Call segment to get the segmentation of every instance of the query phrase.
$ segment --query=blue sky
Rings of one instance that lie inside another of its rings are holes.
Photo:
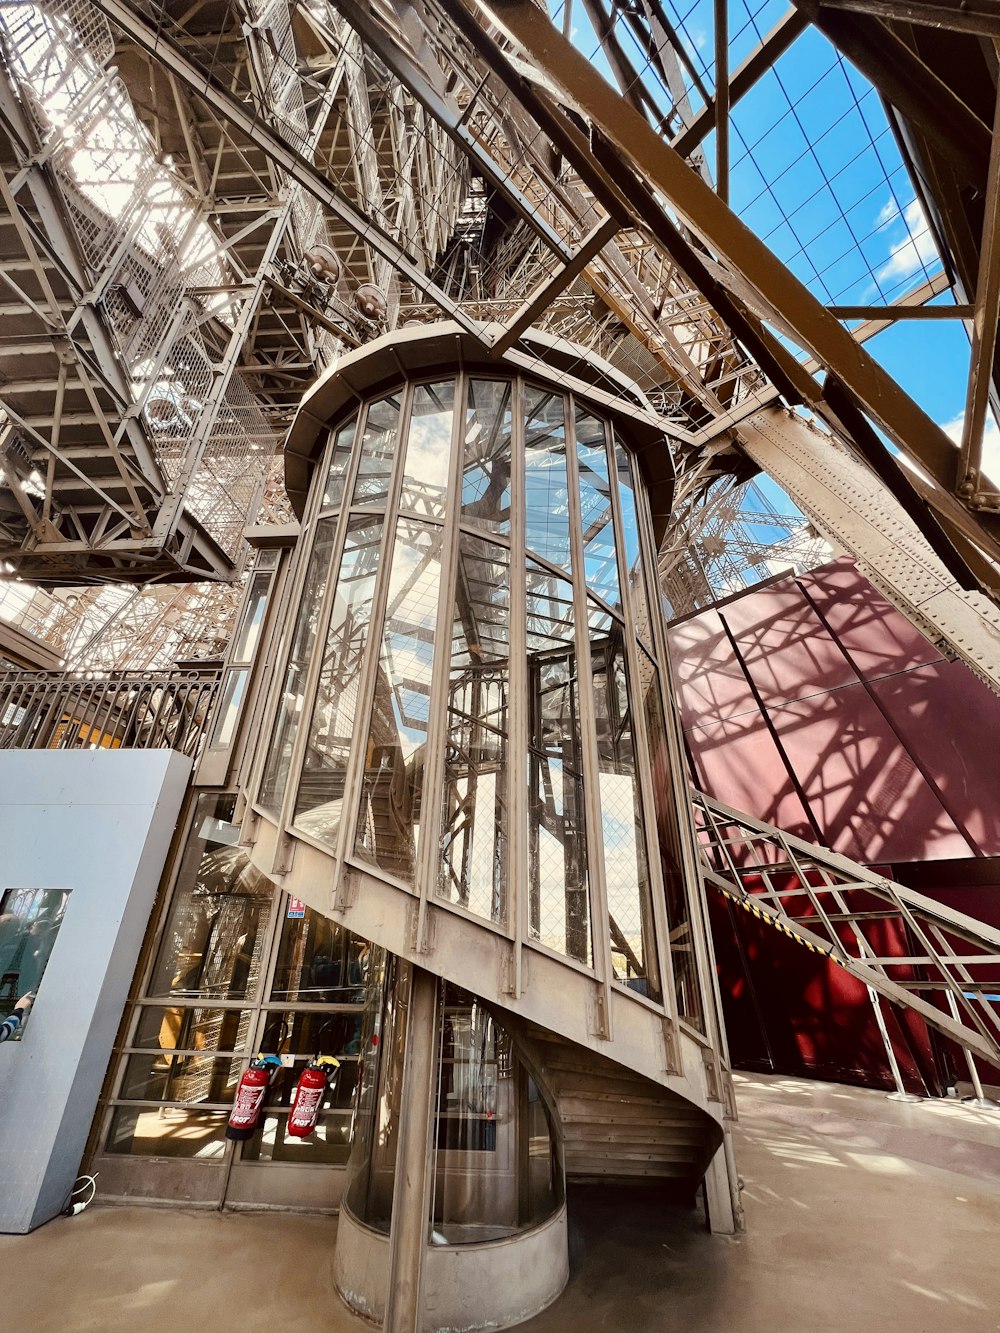
[[[878,95],[868,81],[817,30],[809,28],[731,112],[731,206],[824,304],[881,304],[896,300],[941,270],[940,260]],[[956,433],[964,404],[970,340],[960,320],[900,322],[867,342],[866,347],[933,418]],[[665,8],[708,89],[714,85],[713,0],[664,0]],[[730,68],[734,68],[789,9],[788,0],[729,0]],[[610,74],[579,1],[573,7],[574,41],[610,79]],[[710,169],[715,163],[713,135],[702,146]],[[692,107],[698,110],[704,101],[691,83]],[[629,55],[640,69],[642,54],[633,46]],[[949,294],[937,303],[952,303]]]

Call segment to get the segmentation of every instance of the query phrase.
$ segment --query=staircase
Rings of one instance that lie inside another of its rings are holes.
[[[720,1125],[683,1097],[601,1055],[581,1047],[533,1024],[513,1028],[515,1044],[523,1061],[550,1095],[557,1135],[561,1141],[567,1179],[579,1181],[683,1181],[696,1188],[723,1138]]]
[[[736,1224],[727,1177],[716,1156],[732,1106],[724,1101],[729,1076],[711,1042],[624,986],[432,897],[423,898],[359,864],[346,865],[335,880],[331,855],[295,838],[294,851],[281,885],[290,893],[362,937],[480,997],[495,1010],[550,1108],[569,1179],[670,1183],[688,1196],[705,1180],[713,1229],[731,1232]],[[246,833],[255,839],[253,860],[270,873],[277,841],[277,829],[264,816],[250,815]]]

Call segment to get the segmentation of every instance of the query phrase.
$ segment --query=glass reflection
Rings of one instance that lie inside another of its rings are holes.
[[[649,620],[649,606],[646,594],[641,551],[641,543],[635,491],[630,458],[617,435],[614,442],[616,470],[622,519],[624,549],[622,553],[623,575],[627,582],[637,635],[649,648],[653,645]]]
[[[231,661],[238,663],[246,663],[254,660],[266,610],[273,570],[269,569],[255,572],[253,576],[242,622],[231,653]]]
[[[289,915],[290,907],[282,920],[278,956],[270,992],[271,1000],[360,1006],[364,1002],[369,945],[320,913],[307,908],[303,917]],[[353,1043],[356,1054],[358,1033],[352,1015],[346,1014],[340,1027],[332,1026],[343,1034],[342,1050]]]
[[[12,888],[0,893],[0,1022],[7,1019],[22,996],[38,990],[68,905],[70,889]],[[15,1041],[21,1039],[30,1021],[32,1010],[28,1009],[12,1037]]]
[[[531,936],[547,946],[589,965],[592,961],[583,786],[583,763],[571,585],[529,561],[527,568],[527,651],[529,702],[528,802],[529,806],[529,928]]]
[[[340,427],[333,439],[330,455],[330,462],[321,507],[339,509],[342,504],[347,474],[353,452],[357,420],[355,416],[348,422]]]
[[[440,1061],[437,1100],[433,1134],[434,1182],[430,1237],[433,1244],[479,1243],[500,1239],[544,1220],[560,1203],[559,1177],[549,1123],[536,1089],[515,1056],[510,1037],[474,997],[450,985],[442,985],[438,1019]]]
[[[194,998],[245,999],[257,993],[264,961],[264,928],[273,893],[272,882],[250,864],[248,850],[237,846],[239,827],[229,822],[235,797],[201,796],[198,801],[193,837],[188,842],[150,983],[149,994]]]
[[[144,1108],[126,1105],[115,1108],[106,1145],[108,1153],[127,1155],[192,1159],[220,1162],[225,1154],[227,1143],[224,1133],[228,1118],[228,1110],[204,1111],[166,1106]]]
[[[424,517],[444,519],[449,480],[455,387],[454,380],[440,383],[419,385],[414,390],[407,441],[400,506]]]
[[[527,549],[569,572],[571,568],[569,524],[569,493],[567,471],[565,428],[565,403],[562,395],[528,386],[526,390],[525,455],[525,538]]]
[[[391,1216],[401,1100],[409,992],[409,966],[376,950],[371,976],[383,984],[371,987],[363,1022],[360,1066],[358,1070],[352,1143],[344,1202],[356,1218],[387,1235]]]
[[[509,553],[505,547],[462,533],[455,594],[448,700],[444,792],[437,894],[495,922],[504,922],[506,911],[507,800],[507,740],[509,697]]]
[[[461,517],[463,521],[495,533],[509,535],[511,494],[511,387],[510,382],[471,380],[468,389],[463,456]]]
[[[358,856],[412,884],[420,825],[424,759],[434,658],[434,639],[440,583],[441,530],[403,517],[398,521],[389,579],[388,600],[381,643],[375,695],[365,751],[365,771],[355,846]]]
[[[143,1009],[132,1045],[141,1049],[127,1057],[119,1094],[122,1099],[164,1103],[151,1111],[120,1107],[115,1112],[107,1146],[109,1151],[136,1155],[217,1157],[221,1151],[225,1115],[210,1115],[194,1107],[228,1107],[233,1098],[254,1028],[254,1014],[251,1010],[151,1006]]]
[[[275,813],[280,809],[286,785],[294,740],[305,702],[305,678],[314,652],[319,619],[333,552],[336,518],[327,518],[317,522],[315,539],[298,608],[298,614],[288,659],[282,693],[269,747],[267,762],[258,799],[264,808]]]
[[[663,713],[659,695],[659,679],[656,667],[647,654],[639,648],[640,680],[639,684],[646,724],[652,772],[652,790],[667,911],[671,962],[678,1013],[699,1030],[705,1031],[692,938],[690,915],[678,847],[677,812],[667,745]]]
[[[349,523],[316,693],[306,753],[295,806],[295,826],[333,846],[340,828],[343,796],[351,744],[356,727],[363,654],[370,625],[383,525],[382,520],[355,516]]]
[[[351,503],[356,506],[385,504],[389,494],[399,421],[401,394],[397,392],[368,406],[360,447],[359,465]]]
[[[612,960],[615,978],[634,990],[653,999],[660,999],[649,875],[645,850],[641,800],[637,775],[622,629],[616,622],[608,638],[591,624],[591,650],[599,767],[599,792],[602,815],[603,848]]]
[[[588,587],[612,607],[620,607],[621,597],[616,560],[606,435],[608,429],[603,421],[578,408],[575,417],[584,557],[584,574]]]
[[[232,1101],[241,1072],[242,1058],[218,1059],[199,1053],[170,1056],[131,1055],[127,1061],[119,1095],[124,1100],[177,1101],[187,1103],[226,1103]]]

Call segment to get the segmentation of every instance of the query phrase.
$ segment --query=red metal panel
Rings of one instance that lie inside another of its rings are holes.
[[[790,580],[748,595],[722,609],[720,614],[729,627],[755,687],[765,704],[778,704],[852,683],[858,678],[837,644],[826,631],[816,613],[794,581]]]
[[[895,1085],[865,985],[828,960],[807,951],[736,907],[729,907],[714,893],[710,899],[710,918],[719,961],[725,1019],[734,1066],[829,1079],[891,1089]],[[929,1036],[923,1024],[908,1024],[905,1032],[891,1012],[891,1005],[882,1007],[906,1086],[913,1091],[943,1091],[936,1077]]]
[[[690,620],[671,627],[668,632],[671,659],[678,688],[678,700],[684,726],[697,725],[700,721],[725,719],[757,708],[756,701],[736,658],[717,612],[708,611]]]
[[[696,780],[708,792],[724,804],[772,823],[801,837],[812,840],[815,834],[763,717],[758,711],[735,718],[691,729],[686,735],[696,766]]]
[[[806,590],[833,634],[849,655],[859,675],[867,679],[908,670],[914,667],[945,660],[940,652],[921,635],[858,571],[850,558],[844,557],[798,578],[799,582]]]
[[[861,862],[970,856],[974,853],[862,685],[860,684],[769,710],[769,716],[804,793],[824,844]]]
[[[961,663],[941,662],[872,681],[872,688],[905,747],[916,756],[941,793],[942,801],[966,830],[979,855],[1000,855],[1000,797],[997,781],[1000,750],[1000,700]],[[946,853],[913,848],[905,859],[939,858]]]

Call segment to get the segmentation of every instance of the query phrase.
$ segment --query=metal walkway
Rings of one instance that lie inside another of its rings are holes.
[[[754,819],[696,792],[693,798],[704,880],[746,911],[807,948],[828,957],[878,995],[913,1012],[968,1053],[1000,1068],[1000,1013],[994,999],[1000,994],[1000,931],[914,891],[840,855]],[[981,1095],[975,1065],[969,1060],[970,1076]]]

